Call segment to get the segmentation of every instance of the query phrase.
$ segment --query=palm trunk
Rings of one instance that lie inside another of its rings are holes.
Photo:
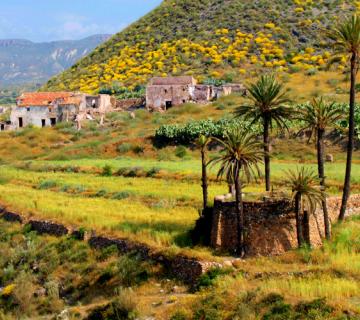
[[[271,188],[270,171],[270,119],[268,115],[265,115],[264,120],[264,130],[263,134],[264,142],[264,155],[265,173],[266,187],[266,191],[269,192]]]
[[[356,82],[357,54],[353,52],[351,59],[351,77],[350,100],[349,123],[349,133],[347,151],[346,171],[344,184],[342,202],[339,217],[339,221],[344,221],[348,201],[350,194],[351,174],[352,164],[352,160],[354,145],[354,118],[355,100],[355,96],[356,92],[355,90]]]
[[[205,150],[201,150],[202,164],[202,182],[203,200],[203,209],[205,210],[208,206],[208,191],[207,174],[207,170],[206,155]]]
[[[324,138],[325,130],[323,129],[318,129],[317,132],[317,147],[318,169],[318,173],[320,181],[320,185],[324,188],[325,188],[325,178],[324,159],[325,155]],[[324,220],[325,236],[327,240],[329,240],[331,236],[330,224],[328,212],[327,207],[327,202],[325,197],[322,203],[322,204]]]
[[[235,166],[238,167],[235,169],[234,176],[235,187],[236,193],[235,197],[236,201],[236,207],[238,219],[237,227],[238,241],[238,253],[241,258],[245,255],[244,244],[244,217],[243,210],[242,191],[242,187],[240,177],[240,167]]]
[[[304,241],[303,235],[302,220],[302,213],[301,198],[301,194],[299,193],[297,193],[295,199],[295,204],[296,224],[297,236],[298,246],[299,248],[303,245]]]

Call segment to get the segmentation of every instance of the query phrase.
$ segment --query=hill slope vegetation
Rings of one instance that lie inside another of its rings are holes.
[[[201,82],[209,78],[217,78],[229,81],[240,80],[255,73],[259,69],[275,69],[286,72],[295,72],[301,70],[315,71],[324,67],[331,54],[324,32],[326,28],[332,25],[344,15],[357,10],[357,2],[350,0],[326,1],[298,0],[253,1],[245,0],[165,0],[161,5],[144,17],[113,37],[71,68],[58,76],[51,79],[43,89],[48,90],[79,90],[87,92],[95,92],[102,88],[121,84],[133,88],[138,84],[145,84],[148,79],[156,74],[161,76],[186,74],[197,76]],[[345,59],[338,67],[343,70],[346,63]]]

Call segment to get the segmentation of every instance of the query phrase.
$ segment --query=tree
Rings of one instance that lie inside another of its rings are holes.
[[[318,176],[320,180],[320,184],[324,190],[326,186],[325,179],[325,170],[324,166],[325,158],[325,143],[324,143],[326,128],[334,125],[336,121],[342,118],[343,110],[337,103],[328,103],[322,98],[314,98],[310,104],[303,105],[299,112],[299,118],[304,122],[304,126],[300,131],[311,130],[310,138],[314,135],[316,136],[317,146]],[[325,196],[322,203],[323,212],[324,216],[325,236],[329,240],[331,236],[330,224],[326,200]]]
[[[251,104],[238,107],[235,112],[236,116],[251,121],[251,125],[257,123],[261,123],[263,127],[264,153],[266,187],[266,191],[270,191],[271,187],[270,174],[270,131],[275,123],[279,129],[288,128],[285,121],[291,117],[291,108],[285,105],[290,102],[290,100],[286,92],[282,83],[280,83],[276,80],[274,75],[262,75],[257,82],[250,84],[247,88],[250,95]]]
[[[242,192],[242,182],[240,177],[241,173],[248,182],[253,177],[260,174],[258,163],[262,161],[263,153],[261,150],[261,145],[257,140],[255,135],[239,128],[234,128],[226,133],[223,139],[214,138],[223,148],[222,153],[211,161],[214,164],[219,164],[218,178],[225,176],[227,181],[233,181],[235,185],[236,210],[237,216],[238,252],[241,257],[245,254],[244,241],[245,237],[244,226],[244,218]]]
[[[350,91],[349,96],[350,100],[349,119],[349,126],[348,139],[347,154],[346,169],[344,183],[342,202],[339,215],[339,221],[344,221],[348,200],[350,195],[351,183],[352,157],[353,157],[355,126],[354,114],[356,91],[356,77],[358,69],[360,46],[360,18],[355,14],[330,31],[329,36],[333,43],[335,56],[331,59],[330,64],[338,61],[344,56],[348,57],[350,64]]]
[[[207,164],[208,166],[207,157],[207,147],[211,140],[211,138],[207,137],[204,135],[200,135],[200,137],[196,140],[196,144],[200,150],[201,154],[202,166],[202,181],[203,201],[203,209],[205,210],[208,206],[208,191],[207,170]]]
[[[316,211],[317,204],[321,204],[324,198],[324,195],[322,191],[318,186],[318,176],[311,170],[303,167],[294,171],[290,170],[287,174],[287,180],[284,182],[292,189],[292,200],[295,206],[296,221],[297,239],[299,248],[304,244],[303,223],[303,215],[305,207],[312,214]]]

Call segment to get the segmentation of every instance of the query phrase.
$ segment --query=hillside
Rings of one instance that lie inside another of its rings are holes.
[[[0,83],[2,86],[17,85],[27,83],[38,83],[42,84],[52,76],[68,68],[81,58],[89,53],[100,44],[109,38],[109,35],[96,35],[81,40],[67,41],[57,41],[45,43],[34,43],[28,40],[14,39],[0,40]]]
[[[233,0],[169,0],[163,2],[159,7],[112,38],[68,70],[50,80],[43,89],[50,90],[79,90],[87,92],[97,91],[100,87],[109,87],[117,83],[125,84],[131,88],[138,84],[143,84],[154,75],[164,75],[194,74],[201,81],[209,77],[233,81],[249,77],[258,69],[279,70],[292,73],[304,70],[311,73],[323,68],[331,54],[323,31],[343,15],[355,11],[357,2],[352,0],[336,1],[286,0],[265,1]],[[339,64],[340,70],[344,69],[344,64]]]

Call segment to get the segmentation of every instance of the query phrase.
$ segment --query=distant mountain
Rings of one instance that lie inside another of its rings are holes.
[[[57,41],[45,43],[36,43],[22,39],[14,39],[0,40],[0,86],[19,85],[27,83],[44,83],[51,77],[67,69],[80,59],[88,54],[99,45],[110,38],[110,35],[96,35],[80,40],[75,40]]]

